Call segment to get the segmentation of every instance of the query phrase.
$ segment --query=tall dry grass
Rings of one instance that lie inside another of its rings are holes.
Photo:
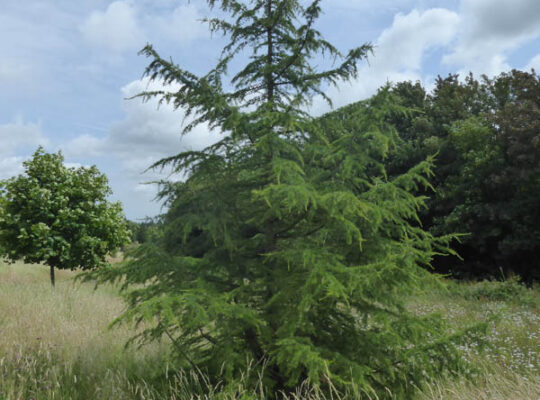
[[[121,326],[112,330],[107,328],[125,306],[113,287],[102,287],[95,292],[92,285],[73,282],[74,272],[58,270],[56,288],[50,286],[47,267],[17,263],[10,266],[0,262],[0,398],[10,399],[127,399],[136,398],[134,392],[142,390],[135,385],[137,381],[152,381],[167,367],[167,344],[156,344],[140,348],[124,348],[125,343],[134,334],[131,326]]]
[[[540,290],[527,289],[514,278],[505,282],[488,282],[464,283],[448,282],[449,290],[445,293],[429,290],[424,295],[411,300],[411,308],[420,313],[440,312],[450,323],[456,329],[481,321],[492,319],[485,337],[487,346],[482,349],[475,342],[464,349],[472,368],[477,370],[469,379],[461,378],[450,380],[440,380],[426,384],[418,396],[419,400],[540,400],[540,308]]]
[[[240,382],[233,388],[210,383],[207,377],[193,371],[171,372],[167,343],[158,343],[138,349],[132,347],[125,349],[124,345],[134,332],[131,326],[119,326],[111,330],[107,327],[125,307],[114,286],[102,286],[95,291],[91,284],[74,283],[72,272],[58,271],[56,289],[51,288],[46,267],[26,264],[5,265],[0,260],[0,400],[36,400],[71,399],[75,400],[114,399],[224,400],[255,399],[263,400],[268,397],[262,385],[254,390]],[[472,365],[478,367],[478,374],[472,379],[441,380],[428,383],[418,393],[418,400],[540,400],[539,358],[540,342],[540,313],[537,306],[540,295],[538,291],[524,292],[519,288],[483,284],[479,285],[455,285],[446,295],[427,288],[425,295],[411,300],[410,307],[420,313],[441,312],[458,328],[496,313],[501,317],[492,324],[488,339],[491,346],[483,352],[474,347],[466,349]],[[378,399],[377,394],[368,392],[334,393],[326,394],[306,385],[286,397],[291,400],[313,400]],[[286,398],[281,393],[276,398]]]
[[[540,379],[538,374],[530,374],[524,375],[501,367],[497,365],[491,365],[486,367],[481,376],[474,380],[460,379],[452,381],[442,381],[427,383],[419,396],[419,400],[540,400]]]

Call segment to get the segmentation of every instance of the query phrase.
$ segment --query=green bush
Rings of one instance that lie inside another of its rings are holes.
[[[526,305],[533,305],[535,301],[531,290],[526,287],[521,281],[519,277],[515,276],[502,281],[494,281],[486,280],[471,284],[453,284],[453,291],[455,295],[461,296],[467,299],[473,299],[506,302],[511,304]]]

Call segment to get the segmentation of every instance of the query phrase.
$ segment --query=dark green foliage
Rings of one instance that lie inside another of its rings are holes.
[[[133,241],[140,244],[151,242],[157,242],[162,234],[162,224],[159,217],[155,218],[148,218],[140,222],[127,221],[128,227],[130,231]]]
[[[475,299],[505,302],[514,304],[538,307],[532,295],[532,290],[525,287],[516,276],[512,278],[504,281],[490,281],[484,280],[473,285],[465,284],[462,286],[454,285],[454,291],[457,296],[467,299]]]
[[[319,0],[303,7],[299,1],[258,0],[244,3],[235,0],[209,3],[232,15],[232,20],[209,20],[212,29],[224,31],[231,39],[217,67],[201,78],[160,57],[149,45],[142,52],[152,59],[146,73],[152,78],[180,85],[178,92],[141,93],[142,98],[157,97],[187,110],[195,119],[186,130],[203,121],[225,133],[221,141],[199,152],[187,151],[156,163],[187,174],[187,180],[163,185],[161,195],[169,209],[164,218],[164,232],[158,243],[140,246],[133,252],[131,261],[118,268],[101,269],[91,276],[106,281],[122,280],[130,306],[120,320],[146,321],[149,327],[138,336],[144,341],[169,336],[185,366],[197,367],[232,384],[250,367],[256,380],[259,373],[268,391],[291,390],[305,380],[325,388],[329,378],[338,389],[373,388],[384,398],[390,389],[397,398],[409,398],[423,378],[461,369],[461,357],[454,344],[462,339],[462,334],[450,334],[442,320],[434,316],[419,317],[405,310],[404,299],[434,277],[424,270],[435,254],[447,252],[448,237],[435,238],[412,223],[426,198],[412,194],[427,183],[432,161],[424,161],[391,179],[386,176],[384,162],[398,135],[386,119],[392,112],[405,112],[382,95],[355,115],[354,124],[346,127],[338,113],[317,121],[303,111],[313,94],[323,94],[321,85],[355,77],[357,63],[371,48],[367,44],[344,55],[319,37],[312,25],[320,13]],[[222,80],[232,57],[244,51],[253,51],[248,65],[232,76],[233,91],[225,92]],[[339,60],[334,70],[318,72],[308,63],[321,51]]]
[[[159,241],[163,233],[162,222],[159,217],[152,219],[148,219],[138,224],[138,230],[137,234],[136,239],[138,243],[155,243]]]
[[[106,198],[111,192],[105,175],[101,174],[95,166],[88,168],[68,168],[64,166],[62,154],[47,154],[40,147],[34,154],[32,159],[24,162],[25,174],[0,182],[0,241],[3,247],[3,254],[10,262],[21,259],[29,263],[43,263],[51,267],[51,281],[54,286],[54,268],[67,269],[90,269],[106,265],[105,257],[129,241],[129,234],[127,230],[120,203],[109,203]]]
[[[140,230],[139,225],[138,223],[133,221],[129,220],[126,219],[126,226],[129,231],[131,237],[133,241],[138,241],[137,238],[137,234],[138,236]]]
[[[464,259],[436,258],[434,265],[439,271],[464,276],[498,276],[500,268],[516,271],[530,283],[540,272],[538,261],[540,230],[540,138],[540,90],[539,78],[535,72],[512,71],[491,79],[484,77],[479,81],[471,75],[460,81],[457,75],[450,75],[446,78],[438,78],[433,93],[426,93],[419,83],[401,82],[381,89],[374,99],[385,95],[395,107],[386,119],[396,127],[399,136],[396,146],[385,163],[389,176],[396,176],[405,172],[427,157],[436,155],[436,166],[431,182],[435,190],[435,194],[422,190],[417,193],[430,196],[427,209],[419,214],[423,225],[437,235],[455,232],[469,233],[453,246]],[[359,103],[340,110],[347,129],[353,129],[358,115],[353,110],[363,110],[366,103]],[[408,107],[409,111],[403,112],[402,107]]]
[[[483,112],[473,112],[474,117],[452,121],[445,145],[456,152],[455,160],[444,181],[439,184],[438,193],[434,200],[438,205],[439,212],[434,221],[434,228],[440,231],[458,231],[471,233],[462,246],[464,259],[479,266],[484,265],[490,275],[497,275],[499,268],[516,271],[530,281],[538,274],[540,264],[536,255],[540,253],[540,83],[537,74],[514,71],[509,74],[503,74],[492,80],[485,79],[477,92],[484,93]]]

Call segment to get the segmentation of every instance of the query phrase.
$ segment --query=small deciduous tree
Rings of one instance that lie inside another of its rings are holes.
[[[64,165],[62,153],[48,154],[40,147],[29,161],[24,162],[25,174],[0,182],[0,243],[2,243],[4,256],[11,261],[22,259],[31,263],[43,262],[50,267],[51,285],[55,284],[54,268],[67,269],[90,269],[106,265],[105,256],[129,242],[129,235],[120,203],[110,203],[106,197],[111,193],[106,176],[95,167],[68,168]]]

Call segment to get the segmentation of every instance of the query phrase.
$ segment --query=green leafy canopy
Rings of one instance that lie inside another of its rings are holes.
[[[540,226],[539,198],[540,180],[540,77],[534,70],[524,71],[513,70],[491,78],[483,76],[479,79],[470,74],[463,79],[456,75],[436,79],[434,90],[428,94],[419,83],[401,82],[392,86],[391,91],[396,98],[396,102],[417,108],[417,112],[409,115],[393,115],[391,121],[398,127],[401,141],[397,154],[392,155],[387,163],[388,174],[395,175],[407,170],[429,154],[437,154],[437,167],[431,181],[436,190],[429,202],[429,208],[421,216],[424,227],[435,233],[466,232],[470,234],[454,245],[462,257],[462,261],[450,258],[435,260],[434,265],[438,270],[464,277],[478,276],[499,278],[501,269],[507,274],[512,271],[518,274],[529,284],[539,278]]]
[[[432,278],[425,269],[434,254],[447,252],[449,237],[435,238],[414,223],[425,199],[413,194],[419,186],[426,185],[432,161],[425,161],[391,180],[386,177],[383,160],[393,146],[397,132],[385,121],[391,104],[382,96],[365,106],[368,112],[360,114],[354,129],[346,129],[338,113],[316,120],[304,111],[314,95],[324,95],[324,86],[356,77],[358,63],[372,48],[367,44],[343,54],[323,39],[313,26],[321,12],[319,0],[306,4],[295,0],[208,1],[231,18],[207,20],[211,28],[231,38],[216,67],[200,77],[161,57],[149,44],[141,52],[152,59],[145,73],[152,79],[180,87],[175,91],[141,92],[143,99],[158,98],[186,111],[193,119],[186,131],[203,122],[224,132],[221,140],[201,151],[184,152],[158,162],[154,167],[169,167],[188,176],[184,181],[165,183],[161,195],[169,209],[163,217],[164,233],[158,243],[140,246],[121,268],[100,269],[92,276],[104,281],[122,280],[130,306],[120,320],[146,321],[146,329],[137,337],[144,341],[169,336],[181,360],[231,384],[251,365],[270,391],[289,390],[307,379],[311,384],[325,386],[330,378],[339,389],[373,388],[384,396],[387,388],[404,399],[425,376],[461,368],[461,359],[454,345],[462,336],[448,334],[442,321],[434,317],[416,317],[403,306],[406,296]],[[318,72],[311,64],[320,53],[336,60],[333,69]],[[250,54],[247,65],[234,74],[227,73],[235,56]]]
[[[106,176],[100,173],[96,167],[67,168],[63,163],[62,154],[48,154],[40,147],[30,160],[24,162],[25,174],[0,182],[0,242],[6,257],[13,262],[20,259],[30,263],[42,262],[51,267],[51,274],[55,268],[66,269],[90,269],[106,265],[105,257],[129,241],[129,235],[120,203],[109,203],[106,197],[111,193]]]

